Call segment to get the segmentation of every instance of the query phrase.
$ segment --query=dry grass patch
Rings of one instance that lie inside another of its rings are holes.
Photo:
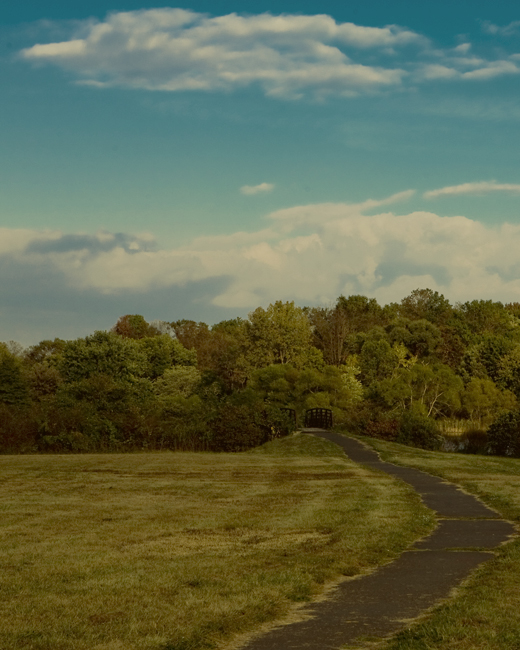
[[[297,436],[242,454],[167,453],[53,456],[0,456],[0,648],[7,650],[193,650],[218,646],[234,636],[286,614],[295,602],[304,601],[318,594],[326,582],[340,575],[356,575],[388,560],[432,527],[432,518],[412,491],[383,474],[369,472],[353,464],[332,443],[308,436]]]
[[[389,650],[510,650],[520,648],[520,540],[516,539],[501,547],[495,559],[483,565],[458,589],[455,597],[439,607],[422,622],[412,626],[390,641],[377,646]],[[477,496],[507,519],[520,523],[520,460],[516,459],[424,451],[395,444],[367,439],[381,454],[385,460],[420,469],[443,477]]]

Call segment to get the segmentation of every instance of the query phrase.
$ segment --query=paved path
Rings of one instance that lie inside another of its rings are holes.
[[[304,611],[308,619],[276,628],[246,645],[244,650],[332,650],[353,642],[360,637],[379,638],[399,630],[408,620],[416,617],[443,598],[481,563],[493,557],[491,550],[507,540],[515,531],[514,527],[474,497],[463,492],[454,485],[416,469],[400,467],[380,460],[378,454],[357,440],[321,430],[311,430],[312,433],[338,444],[352,460],[375,469],[384,471],[412,485],[421,496],[426,506],[435,511],[439,518],[438,527],[428,538],[420,541],[394,561],[371,574],[341,583],[329,599],[311,604]]]

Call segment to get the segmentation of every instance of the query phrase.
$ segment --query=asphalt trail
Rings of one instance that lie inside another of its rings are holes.
[[[438,526],[429,537],[420,541],[394,561],[371,574],[341,583],[329,599],[311,604],[304,609],[306,620],[277,627],[248,643],[242,650],[333,650],[362,638],[377,639],[398,631],[411,619],[415,618],[445,597],[481,563],[493,557],[492,550],[516,533],[514,527],[473,496],[465,493],[454,485],[419,470],[401,467],[382,461],[376,452],[357,440],[321,430],[307,431],[340,446],[351,460],[377,470],[383,471],[410,484],[419,494],[426,506],[437,512]]]

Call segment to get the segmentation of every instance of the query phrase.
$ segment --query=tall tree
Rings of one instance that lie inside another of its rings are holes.
[[[403,411],[409,409],[418,410],[427,416],[451,416],[460,409],[460,394],[463,388],[463,381],[450,368],[441,364],[430,366],[418,363],[408,368],[401,368],[393,377],[385,379],[372,385],[370,390],[372,398],[378,399],[386,403],[387,407]]]
[[[24,358],[28,364],[37,363],[41,363],[45,361],[49,361],[52,357],[57,358],[66,346],[66,341],[56,338],[53,340],[44,340],[37,344],[26,349],[24,353]]]
[[[86,379],[93,375],[101,374],[122,380],[130,380],[144,375],[146,370],[147,362],[146,356],[136,341],[130,338],[122,337],[113,332],[96,331],[93,335],[67,342],[61,356],[59,369],[65,381],[70,382]]]
[[[400,343],[404,344],[411,354],[420,358],[430,357],[435,355],[441,342],[441,333],[439,328],[431,322],[425,319],[411,320],[405,319],[401,319],[397,324],[388,327],[388,338],[391,343]]]
[[[367,331],[376,326],[384,326],[393,319],[395,315],[392,308],[384,308],[379,305],[376,299],[367,297],[360,295],[352,295],[348,297],[341,295],[337,301],[336,308],[342,311],[346,317],[349,325],[350,333]]]
[[[325,363],[336,366],[342,365],[345,361],[348,354],[345,343],[349,334],[352,333],[351,325],[346,310],[339,308],[337,305],[334,309],[326,308],[311,308],[307,311],[313,334],[313,343],[315,347],[322,351]]]
[[[137,314],[135,315],[127,315],[120,317],[114,326],[111,331],[124,338],[135,339],[142,339],[148,337],[157,336],[162,333],[158,329],[147,322],[142,315]]]
[[[439,325],[446,322],[452,315],[453,309],[449,301],[441,294],[428,288],[413,290],[410,295],[402,299],[399,308],[399,312],[402,317],[412,320],[420,320],[424,319]]]
[[[165,371],[175,366],[195,366],[197,363],[197,354],[195,350],[189,350],[184,347],[181,342],[167,334],[162,334],[158,336],[149,337],[138,340],[137,344],[139,349],[144,353],[147,363],[145,367],[144,374],[147,378],[154,380],[163,375]]]
[[[212,365],[210,360],[212,345],[212,336],[209,326],[203,322],[196,322],[192,320],[183,319],[170,323],[178,339],[187,350],[196,350],[197,356],[198,364],[201,369],[207,369]]]
[[[461,395],[462,399],[462,405],[470,419],[478,422],[480,426],[488,426],[496,417],[499,413],[503,411],[516,409],[518,405],[514,394],[507,390],[500,390],[491,379],[485,379],[473,378],[465,388]]]
[[[509,334],[518,327],[517,319],[504,306],[501,302],[494,302],[491,300],[474,300],[457,305],[456,309],[460,314],[472,333],[474,337],[485,333],[499,335],[505,335]]]
[[[28,387],[23,373],[22,362],[18,356],[12,353],[4,343],[0,343],[0,403],[15,405],[20,405],[25,403],[28,398]]]
[[[312,333],[310,323],[303,309],[295,306],[294,302],[285,302],[277,301],[266,309],[260,307],[250,314],[245,328],[246,344],[245,356],[247,361],[252,368],[264,367],[273,364],[291,364],[298,368],[308,365],[314,366],[323,364],[323,358],[321,354],[311,343]]]

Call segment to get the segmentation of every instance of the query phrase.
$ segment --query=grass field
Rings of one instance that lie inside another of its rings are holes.
[[[167,453],[160,454],[0,456],[0,648],[32,650],[192,650],[233,645],[241,635],[292,612],[297,605],[319,594],[329,581],[367,571],[391,559],[433,527],[433,519],[413,492],[385,475],[358,468],[328,441],[301,435],[277,441],[255,451],[241,454]]]
[[[389,650],[520,650],[520,538],[510,542],[499,550],[496,559],[485,564],[462,586],[458,589],[455,597],[437,608],[420,623],[413,625],[390,641],[377,646]],[[520,525],[520,460],[516,459],[441,453],[414,449],[400,445],[367,439],[379,452],[385,460],[418,468],[443,477],[461,486],[469,492],[476,495],[506,518]]]

